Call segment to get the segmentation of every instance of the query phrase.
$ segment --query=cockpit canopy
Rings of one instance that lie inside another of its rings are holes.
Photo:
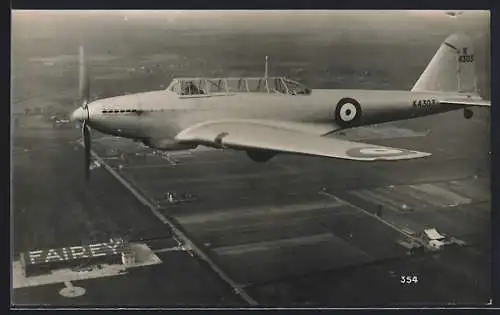
[[[174,78],[166,90],[176,93],[181,96],[196,95],[227,94],[247,92],[248,93],[263,93],[293,95],[307,95],[311,94],[311,89],[300,83],[285,77],[258,77],[254,78],[250,77],[243,77],[239,78]]]

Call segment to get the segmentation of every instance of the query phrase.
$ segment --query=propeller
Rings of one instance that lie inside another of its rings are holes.
[[[84,50],[82,46],[80,46],[79,53],[79,97],[80,107],[75,110],[72,115],[72,119],[75,120],[81,121],[82,125],[82,136],[84,145],[84,149],[85,177],[87,181],[90,179],[91,147],[91,139],[90,128],[88,124],[89,118],[88,104],[90,99],[90,85],[89,78],[85,61]]]
[[[84,121],[82,125],[82,135],[84,143],[85,165],[85,177],[88,182],[90,178],[91,151],[91,142],[90,127],[88,126],[86,121]]]

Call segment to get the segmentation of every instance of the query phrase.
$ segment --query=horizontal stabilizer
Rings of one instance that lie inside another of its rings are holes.
[[[490,107],[491,105],[491,101],[485,100],[466,100],[463,99],[459,100],[440,100],[440,104],[453,105],[455,105],[463,107],[470,107],[468,106],[477,107]]]

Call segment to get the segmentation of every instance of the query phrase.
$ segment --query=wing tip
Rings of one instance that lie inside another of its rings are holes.
[[[411,154],[405,155],[400,156],[388,157],[389,160],[404,160],[419,159],[428,157],[432,155],[432,153],[415,151],[411,151]]]

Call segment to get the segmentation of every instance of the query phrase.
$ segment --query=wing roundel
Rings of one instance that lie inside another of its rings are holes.
[[[348,127],[356,124],[360,119],[362,115],[362,109],[358,101],[352,98],[342,98],[337,104],[335,108],[334,117],[335,117],[335,121],[339,126],[343,127]]]

